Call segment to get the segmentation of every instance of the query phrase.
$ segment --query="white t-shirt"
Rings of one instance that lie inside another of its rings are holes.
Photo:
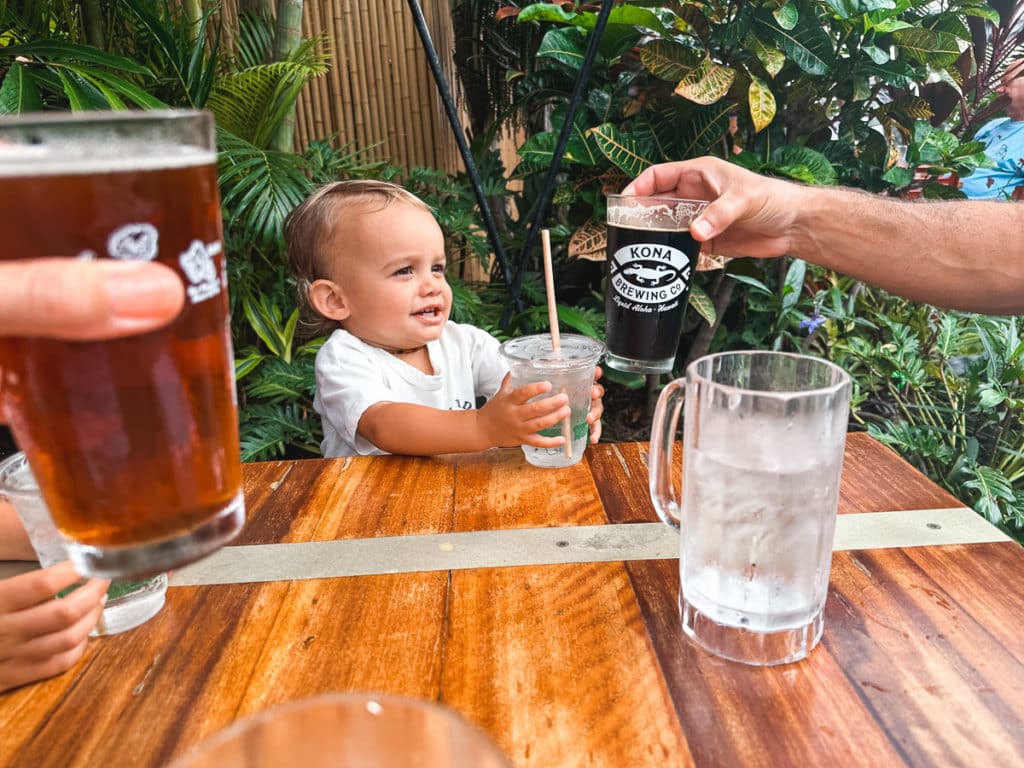
[[[335,330],[317,353],[315,364],[316,386],[314,409],[321,415],[324,435],[321,446],[324,457],[338,457],[387,453],[357,434],[358,421],[369,407],[380,402],[396,402],[417,404],[444,410],[466,410],[475,408],[476,396],[493,397],[508,369],[499,352],[499,342],[489,334],[473,326],[447,322],[439,339],[428,343],[427,349],[435,375],[427,375],[387,351],[371,346],[344,330]]]

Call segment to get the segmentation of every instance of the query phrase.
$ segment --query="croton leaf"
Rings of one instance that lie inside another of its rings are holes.
[[[686,75],[676,86],[675,93],[696,103],[704,105],[713,104],[726,95],[736,76],[736,71],[729,67],[715,63],[709,58],[705,58],[700,65]]]
[[[787,1],[772,12],[774,17],[781,28],[785,30],[791,30],[795,28],[799,20],[799,11],[795,3]]]
[[[778,148],[773,154],[773,159],[779,171],[788,175],[798,174],[803,180],[807,180],[806,174],[810,173],[810,182],[821,185],[830,185],[836,183],[836,174],[835,170],[827,158],[819,152],[804,146],[788,145]]]
[[[545,34],[537,51],[537,56],[550,58],[563,64],[577,71],[583,63],[585,48],[585,34],[580,30],[572,27],[551,29]]]
[[[635,178],[653,163],[645,149],[633,138],[623,133],[613,123],[605,123],[591,129],[587,134],[596,140],[598,146],[605,157],[629,176]]]
[[[517,16],[517,21],[521,23],[531,21],[571,23],[577,14],[562,8],[561,4],[555,3],[534,3],[520,10]]]
[[[713,301],[709,295],[698,285],[691,285],[691,291],[688,300],[689,305],[711,326],[715,324],[717,315]]]
[[[776,113],[776,99],[766,83],[756,77],[752,77],[748,92],[749,108],[755,131],[759,132],[771,123]]]
[[[568,251],[569,258],[580,258],[593,261],[604,261],[606,257],[607,231],[605,222],[589,219],[582,226],[573,233],[569,240]]]
[[[753,54],[761,63],[769,74],[774,78],[785,64],[786,58],[784,53],[768,45],[755,34],[751,32],[744,39],[743,44],[747,51]]]
[[[897,44],[906,54],[911,59],[921,64],[926,64],[936,68],[942,68],[950,66],[958,59],[961,53],[961,42],[954,34],[919,27],[919,28],[897,30],[891,34]]]
[[[703,56],[701,51],[672,40],[658,39],[643,46],[640,50],[640,59],[646,69],[659,79],[675,82],[682,80],[688,73],[701,64]]]
[[[827,4],[835,13],[839,18],[848,19],[860,16],[865,13],[882,9],[889,10],[897,8],[895,0],[825,0]]]
[[[828,74],[835,58],[832,38],[818,25],[804,26],[791,30],[774,26],[763,18],[757,18],[756,23],[782,47],[789,59],[793,61],[807,74],[820,76]]]

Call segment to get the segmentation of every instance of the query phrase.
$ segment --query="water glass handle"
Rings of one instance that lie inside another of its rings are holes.
[[[672,475],[673,453],[677,428],[685,394],[685,381],[680,379],[671,382],[661,391],[655,411],[652,427],[649,458],[649,489],[654,508],[661,520],[678,531],[680,527],[680,506],[678,494],[672,483]]]

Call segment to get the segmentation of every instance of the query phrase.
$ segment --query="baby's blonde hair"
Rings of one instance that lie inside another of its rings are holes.
[[[333,182],[319,188],[291,212],[285,221],[285,234],[289,266],[297,285],[299,306],[305,324],[313,336],[329,333],[338,327],[338,321],[323,317],[310,302],[310,287],[315,280],[328,277],[327,270],[335,254],[327,252],[326,247],[338,223],[337,214],[343,209],[359,207],[365,212],[379,211],[399,202],[431,212],[428,205],[403,187],[384,181],[364,179]]]

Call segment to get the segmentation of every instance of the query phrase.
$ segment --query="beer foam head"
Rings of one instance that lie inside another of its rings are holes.
[[[607,220],[609,225],[627,228],[666,231],[688,231],[691,223],[705,208],[709,202],[702,200],[693,200],[668,197],[649,197],[618,195],[608,195]]]
[[[145,171],[206,165],[216,163],[216,152],[198,147],[112,138],[108,141],[56,141],[39,144],[0,143],[0,177],[66,175],[78,175],[134,171]]]

